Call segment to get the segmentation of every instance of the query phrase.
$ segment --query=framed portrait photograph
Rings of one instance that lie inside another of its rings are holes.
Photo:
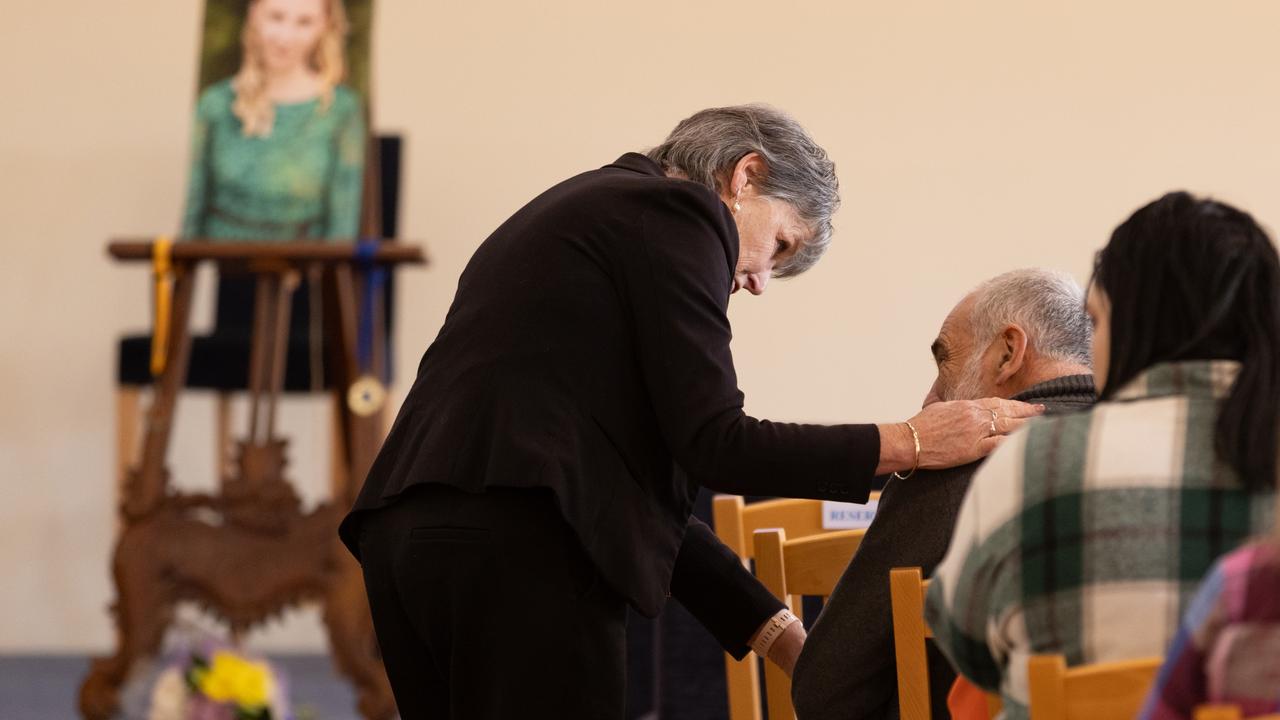
[[[208,0],[206,5],[188,189],[180,234],[185,238],[216,240],[288,241],[292,240],[349,241],[359,235],[368,140],[369,47],[373,0]]]

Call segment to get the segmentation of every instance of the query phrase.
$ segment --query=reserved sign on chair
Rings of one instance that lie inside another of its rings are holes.
[[[822,501],[822,527],[827,530],[862,529],[870,526],[875,515],[878,505],[878,499],[870,499],[866,504],[857,504],[834,501]]]

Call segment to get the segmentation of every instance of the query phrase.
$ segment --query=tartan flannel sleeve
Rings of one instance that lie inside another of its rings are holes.
[[[925,615],[937,645],[959,672],[981,688],[995,692],[1000,690],[1003,669],[1008,663],[1008,645],[1002,640],[1000,619],[1014,613],[1017,603],[1017,526],[1011,515],[1021,482],[1021,469],[1026,437],[1014,437],[993,455],[976,474],[962,504],[947,554],[933,575],[926,599]]]

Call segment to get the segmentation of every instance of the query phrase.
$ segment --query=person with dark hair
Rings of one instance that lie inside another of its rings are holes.
[[[1100,402],[1089,411],[1040,419],[1009,439],[979,470],[964,501],[948,553],[936,571],[927,597],[926,614],[937,644],[961,673],[980,687],[1003,694],[1006,718],[1027,717],[1027,659],[1034,654],[1061,654],[1073,665],[1164,654],[1198,583],[1215,560],[1274,523],[1280,365],[1280,261],[1268,236],[1248,214],[1225,204],[1176,191],[1143,207],[1117,228],[1097,258],[1086,307],[1094,326],[1094,376],[1101,387]]]
[[[1042,407],[998,398],[935,403],[904,423],[819,426],[771,422],[746,416],[732,363],[727,305],[735,291],[762,294],[771,277],[796,276],[815,264],[830,241],[838,187],[833,162],[794,119],[776,109],[755,105],[703,110],[681,122],[661,145],[559,183],[519,210],[481,244],[460,277],[456,297],[340,534],[361,561],[377,637],[402,718],[617,718],[623,715],[625,605],[653,617],[673,595],[735,656],[754,651],[790,671],[805,634],[795,619],[690,512],[699,484],[725,492],[866,501],[875,474],[962,465],[986,454]]]

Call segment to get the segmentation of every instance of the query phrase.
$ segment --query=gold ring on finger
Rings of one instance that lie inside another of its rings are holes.
[[[991,418],[990,429],[993,436],[998,434],[997,424],[998,416],[997,412],[993,409],[988,409],[991,414]]]

